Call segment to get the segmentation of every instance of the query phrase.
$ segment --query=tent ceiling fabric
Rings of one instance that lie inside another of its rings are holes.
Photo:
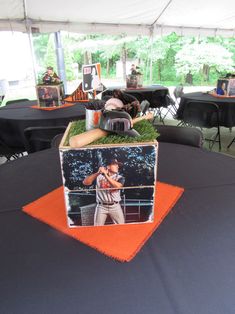
[[[61,0],[0,0],[0,30],[26,31],[28,26],[36,27],[41,32],[52,32],[60,30],[83,33],[98,32],[105,33],[149,34],[152,29],[158,35],[165,34],[175,31],[182,34],[192,34],[199,33],[207,35],[216,35],[235,36],[235,0],[229,0],[220,1],[210,0],[198,0],[194,1],[182,0],[120,0],[117,3],[106,0],[99,0],[95,5],[93,1],[69,0],[65,1]]]

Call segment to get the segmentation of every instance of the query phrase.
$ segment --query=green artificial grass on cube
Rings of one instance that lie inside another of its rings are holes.
[[[90,145],[100,145],[115,144],[130,143],[147,142],[151,142],[157,139],[158,134],[154,127],[153,126],[150,121],[146,120],[142,120],[134,124],[134,129],[141,135],[137,137],[121,136],[111,133],[107,136],[100,139],[91,143]],[[69,132],[64,144],[65,146],[69,146],[69,138],[75,135],[82,134],[80,133],[86,132],[85,125],[85,120],[78,120],[80,121],[76,121],[72,122]]]

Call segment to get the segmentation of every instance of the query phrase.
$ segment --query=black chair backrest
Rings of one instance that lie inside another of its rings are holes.
[[[145,100],[143,100],[140,105],[140,108],[142,115],[145,115],[149,109],[150,105],[149,101]]]
[[[166,102],[167,106],[174,106],[175,105],[175,101],[174,100],[170,95],[166,95]]]
[[[14,103],[25,102],[30,100],[26,98],[22,98],[24,99],[11,100],[6,102],[6,105],[13,104]]]
[[[207,102],[189,101],[185,106],[184,112],[183,115],[183,121],[191,125],[196,126],[208,128],[217,127],[219,123],[219,108],[217,104],[212,102]]]
[[[0,138],[0,157],[4,157],[8,160],[10,160],[13,156],[13,159],[15,159],[23,155],[24,150],[25,151],[24,147],[12,147],[8,146],[2,138]]]
[[[184,89],[182,85],[178,85],[180,86],[176,86],[173,92],[173,94],[175,98],[175,99],[180,98],[181,98],[184,93],[183,90]]]
[[[36,127],[29,127],[24,130],[24,133],[26,145],[26,149],[28,153],[31,153],[45,149],[50,148],[51,146],[52,139],[58,134],[64,133],[66,129],[66,126],[40,126]]]
[[[0,138],[0,157],[6,157],[8,160],[8,156],[11,156],[13,153],[10,147],[7,146],[4,141]]]
[[[63,137],[64,133],[60,133],[62,134],[58,134],[52,139],[51,143],[51,147],[58,148],[60,144]]]
[[[157,125],[156,127],[157,131],[160,135],[156,139],[160,142],[165,142],[179,144],[187,145],[195,147],[202,147],[203,139],[203,135],[201,131],[195,128],[188,127],[184,127],[165,125]]]

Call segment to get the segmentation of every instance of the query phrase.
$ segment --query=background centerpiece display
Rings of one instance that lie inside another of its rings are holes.
[[[100,63],[96,63],[96,64],[83,65],[82,68],[82,81],[73,93],[67,97],[66,96],[66,101],[71,102],[90,102],[90,100],[96,98],[96,95],[104,90],[104,86],[101,82],[101,67]]]
[[[95,64],[83,65],[82,70],[83,77],[82,86],[83,92],[92,92],[93,100],[91,100],[87,103],[85,107],[86,109],[86,130],[90,130],[99,127],[100,120],[101,114],[101,110],[103,109],[104,105],[105,102],[97,99],[95,99],[97,90],[98,91],[102,91],[103,86],[101,83],[101,66],[99,62]]]
[[[141,72],[140,73],[140,68],[134,64],[131,65],[130,73],[126,77],[126,87],[129,88],[139,88],[143,86],[143,76]]]
[[[89,94],[88,92],[84,92],[82,89],[82,81],[79,85],[71,95],[67,96],[65,100],[69,103],[70,102],[74,103],[75,102],[89,102]]]
[[[217,84],[216,90],[216,94],[222,96],[235,96],[235,75],[231,74],[227,74],[225,78],[222,78],[218,79]]]
[[[85,105],[86,113],[86,130],[90,130],[99,127],[102,110],[104,107],[105,102],[97,99],[98,100],[91,100]]]
[[[46,72],[44,74],[42,80],[39,84],[36,85],[36,90],[38,102],[38,106],[43,108],[56,107],[62,106],[64,102],[65,93],[64,90],[64,86],[57,74],[54,72],[52,67],[48,67]]]
[[[100,63],[96,63],[96,64],[83,65],[82,68],[82,74],[83,78],[82,83],[82,88],[84,92],[91,92],[99,90],[102,88],[101,79],[101,67]]]

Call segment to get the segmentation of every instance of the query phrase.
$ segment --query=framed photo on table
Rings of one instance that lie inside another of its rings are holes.
[[[97,64],[83,65],[82,70],[83,79],[82,84],[82,88],[84,92],[87,92],[99,89],[101,84],[101,68],[100,63],[95,63]]]
[[[53,85],[40,85],[40,84],[36,86],[37,97],[38,101],[38,106],[43,108],[50,107],[58,107],[62,105],[62,103],[64,95],[64,88],[63,84]]]

